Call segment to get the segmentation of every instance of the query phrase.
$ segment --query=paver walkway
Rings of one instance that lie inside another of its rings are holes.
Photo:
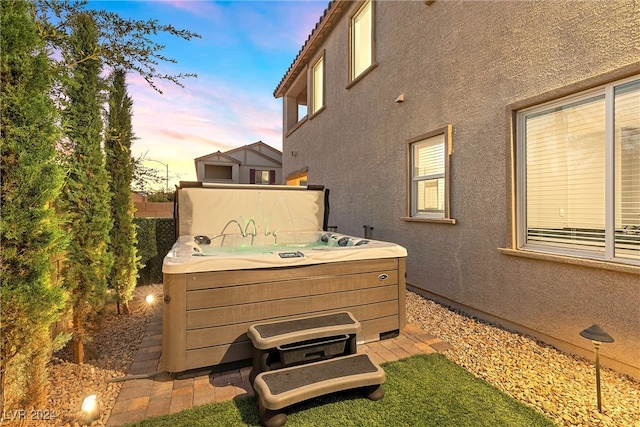
[[[248,379],[252,367],[249,366],[226,372],[214,373],[209,369],[190,371],[180,375],[175,379],[165,372],[148,379],[134,379],[125,381],[108,418],[106,426],[117,426],[151,417],[173,413],[204,404],[230,400],[237,396],[254,395]],[[396,338],[358,345],[358,352],[368,353],[378,363],[389,362],[421,353],[441,352],[451,347],[440,339],[412,325],[407,325]],[[161,303],[158,303],[149,321],[146,332],[129,371],[128,376],[158,372],[162,346],[162,318]]]

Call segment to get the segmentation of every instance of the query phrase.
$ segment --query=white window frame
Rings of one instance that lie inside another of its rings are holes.
[[[407,216],[401,219],[408,221],[435,222],[443,222],[451,224],[455,224],[456,220],[451,217],[450,198],[451,191],[450,160],[452,153],[452,125],[449,125],[433,131],[407,140],[407,160],[408,170],[407,181],[408,185],[407,192]],[[442,163],[444,173],[436,175],[416,176],[415,171],[414,147],[431,139],[442,137],[444,145]],[[443,211],[430,213],[418,212],[417,203],[418,199],[417,194],[417,189],[419,182],[435,178],[442,178],[444,183],[444,202]]]
[[[311,92],[309,96],[310,104],[310,110],[309,119],[321,112],[325,106],[324,89],[325,74],[324,53],[312,64],[310,75],[310,82],[309,87]]]
[[[372,0],[366,0],[360,4],[355,12],[350,18],[349,39],[349,79],[350,85],[354,84],[362,78],[376,66],[375,53],[375,2]],[[357,57],[363,53],[358,49],[355,42],[356,32],[358,30],[357,19],[368,6],[369,10],[370,28],[368,49],[369,63],[363,68],[356,69]]]
[[[572,95],[520,110],[516,112],[516,151],[517,155],[516,166],[516,242],[517,250],[522,250],[573,257],[640,265],[640,260],[627,257],[619,257],[615,255],[615,239],[616,235],[615,220],[615,163],[614,88],[638,80],[640,76],[635,76],[627,79],[620,80]],[[528,116],[555,108],[594,98],[600,96],[604,96],[604,149],[605,153],[604,158],[605,179],[604,250],[583,250],[567,247],[536,244],[527,241],[527,178],[526,173],[527,167],[526,152],[526,121]]]

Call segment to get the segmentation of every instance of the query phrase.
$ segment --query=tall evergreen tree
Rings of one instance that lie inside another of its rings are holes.
[[[132,101],[126,91],[126,75],[124,70],[116,69],[112,74],[109,95],[106,137],[105,144],[106,166],[110,176],[111,214],[114,222],[111,232],[111,249],[114,261],[113,271],[110,278],[111,286],[116,290],[118,301],[118,308],[122,307],[125,314],[129,313],[128,302],[132,299],[137,277],[137,263],[138,259],[136,249],[137,241],[133,219],[134,207],[131,195],[131,185],[133,174],[133,161],[130,148],[133,139],[132,122]]]
[[[62,193],[61,211],[68,215],[68,234],[70,239],[63,272],[66,287],[70,290],[73,311],[74,355],[76,363],[82,363],[84,358],[83,343],[88,337],[86,325],[104,305],[107,285],[107,277],[113,264],[109,247],[109,235],[112,225],[108,177],[101,148],[102,136],[101,104],[103,100],[101,96],[102,82],[100,78],[101,62],[99,58],[91,55],[98,47],[98,30],[92,17],[87,14],[79,14],[72,17],[72,30],[63,53],[68,64],[72,64],[69,78],[65,83],[65,94],[68,103],[63,111],[63,126],[67,139],[64,148],[67,171],[67,178]]]
[[[51,338],[50,327],[59,317],[65,304],[66,292],[51,281],[52,273],[51,257],[62,250],[63,237],[57,225],[52,203],[59,194],[63,176],[55,161],[58,136],[55,125],[57,114],[50,96],[51,82],[50,64],[30,12],[31,5],[24,1],[0,1],[2,27],[0,50],[0,80],[2,95],[0,99],[0,185],[1,189],[0,210],[0,266],[2,277],[2,287],[0,292],[1,318],[0,326],[1,352],[0,370],[3,410],[34,407],[42,408],[46,378],[46,365],[54,344]]]

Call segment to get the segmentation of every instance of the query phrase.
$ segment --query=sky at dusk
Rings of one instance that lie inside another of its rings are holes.
[[[282,150],[282,99],[273,98],[274,90],[291,64],[328,4],[327,0],[252,1],[166,0],[138,1],[106,1],[90,0],[88,7],[116,12],[122,17],[143,20],[156,19],[163,24],[168,24],[200,34],[203,38],[188,40],[158,34],[154,40],[167,46],[161,53],[176,60],[178,64],[162,63],[157,66],[158,72],[168,74],[197,73],[198,77],[183,80],[184,89],[168,81],[156,81],[163,94],[156,92],[139,75],[130,73],[127,77],[128,91],[133,100],[133,128],[136,138],[132,146],[132,155],[137,158],[141,153],[158,162],[146,162],[145,166],[157,168],[165,177],[166,169],[160,162],[169,166],[169,190],[180,181],[196,181],[194,159],[218,151],[225,151],[261,140],[277,149]]]

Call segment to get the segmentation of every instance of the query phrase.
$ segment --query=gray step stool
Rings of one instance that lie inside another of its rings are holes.
[[[357,354],[356,335],[361,329],[361,325],[349,311],[317,315],[287,320],[251,325],[247,333],[254,346],[252,370],[250,380],[258,398],[261,425],[268,427],[279,427],[286,423],[287,416],[283,409],[298,402],[334,392],[360,387],[367,397],[373,400],[379,400],[385,395],[381,385],[385,380],[385,372],[367,354]]]

